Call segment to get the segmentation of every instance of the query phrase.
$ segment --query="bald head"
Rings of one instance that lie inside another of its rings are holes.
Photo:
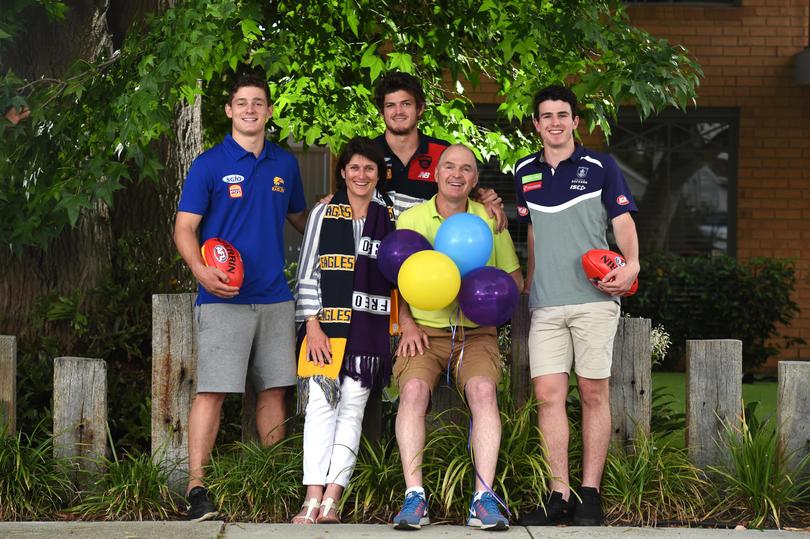
[[[462,144],[454,144],[447,147],[441,155],[437,164],[436,176],[439,192],[439,196],[449,201],[459,202],[466,199],[478,182],[478,168],[474,154],[469,148]]]

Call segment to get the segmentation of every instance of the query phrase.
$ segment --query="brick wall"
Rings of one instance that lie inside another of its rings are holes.
[[[742,259],[757,256],[792,257],[797,260],[798,280],[794,297],[802,311],[785,333],[803,337],[809,344],[787,350],[780,359],[810,359],[810,248],[802,248],[810,244],[810,86],[797,86],[793,80],[793,56],[809,45],[808,22],[810,15],[807,0],[742,0],[741,6],[686,6],[636,5],[628,8],[632,23],[654,35],[685,46],[701,65],[705,74],[698,91],[698,107],[737,107],[740,112],[740,126],[737,207],[737,256]],[[768,367],[775,368],[776,362],[772,361]]]

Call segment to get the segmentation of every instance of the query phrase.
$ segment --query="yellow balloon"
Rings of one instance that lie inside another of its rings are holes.
[[[423,250],[415,253],[408,257],[402,265],[398,274],[398,286],[403,298],[411,305],[421,310],[440,310],[451,304],[455,299],[460,289],[461,279],[459,271],[455,263],[446,254],[433,250]]]

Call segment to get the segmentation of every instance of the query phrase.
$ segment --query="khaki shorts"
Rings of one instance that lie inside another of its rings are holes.
[[[569,373],[573,364],[578,376],[591,379],[600,379],[609,378],[611,370],[613,343],[618,324],[620,308],[614,300],[590,303],[539,308],[532,310],[528,342],[529,348],[530,370],[532,378],[544,375],[560,373]]]
[[[451,365],[453,377],[459,389],[463,389],[468,381],[475,376],[484,376],[497,384],[500,380],[502,368],[498,349],[496,328],[492,327],[471,328],[457,330]],[[420,325],[419,327],[428,335],[430,348],[425,350],[423,355],[397,358],[393,371],[394,378],[401,389],[407,381],[415,378],[426,382],[432,390],[436,387],[440,377],[447,368],[451,353],[452,335],[450,331]],[[460,355],[461,359],[460,374],[458,368]],[[463,341],[463,356],[460,354]]]

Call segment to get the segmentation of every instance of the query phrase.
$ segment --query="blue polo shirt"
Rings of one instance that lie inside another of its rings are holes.
[[[581,266],[581,256],[590,249],[607,249],[606,232],[609,220],[627,212],[638,211],[624,177],[614,159],[609,155],[589,150],[577,144],[571,156],[560,162],[555,170],[546,162],[542,150],[518,161],[515,168],[515,180],[518,221],[533,224],[535,265],[530,298],[530,308],[577,304],[600,301],[620,301],[601,292],[588,281]]]
[[[210,295],[200,286],[196,304],[213,303],[267,304],[293,300],[284,275],[284,225],[287,214],[305,211],[306,206],[298,163],[292,154],[267,140],[258,158],[240,146],[229,133],[222,142],[196,158],[190,169],[181,194],[178,210],[203,216],[200,226],[200,244],[212,237],[220,237],[232,243],[241,254],[245,268],[245,279],[238,295],[230,300]]]

